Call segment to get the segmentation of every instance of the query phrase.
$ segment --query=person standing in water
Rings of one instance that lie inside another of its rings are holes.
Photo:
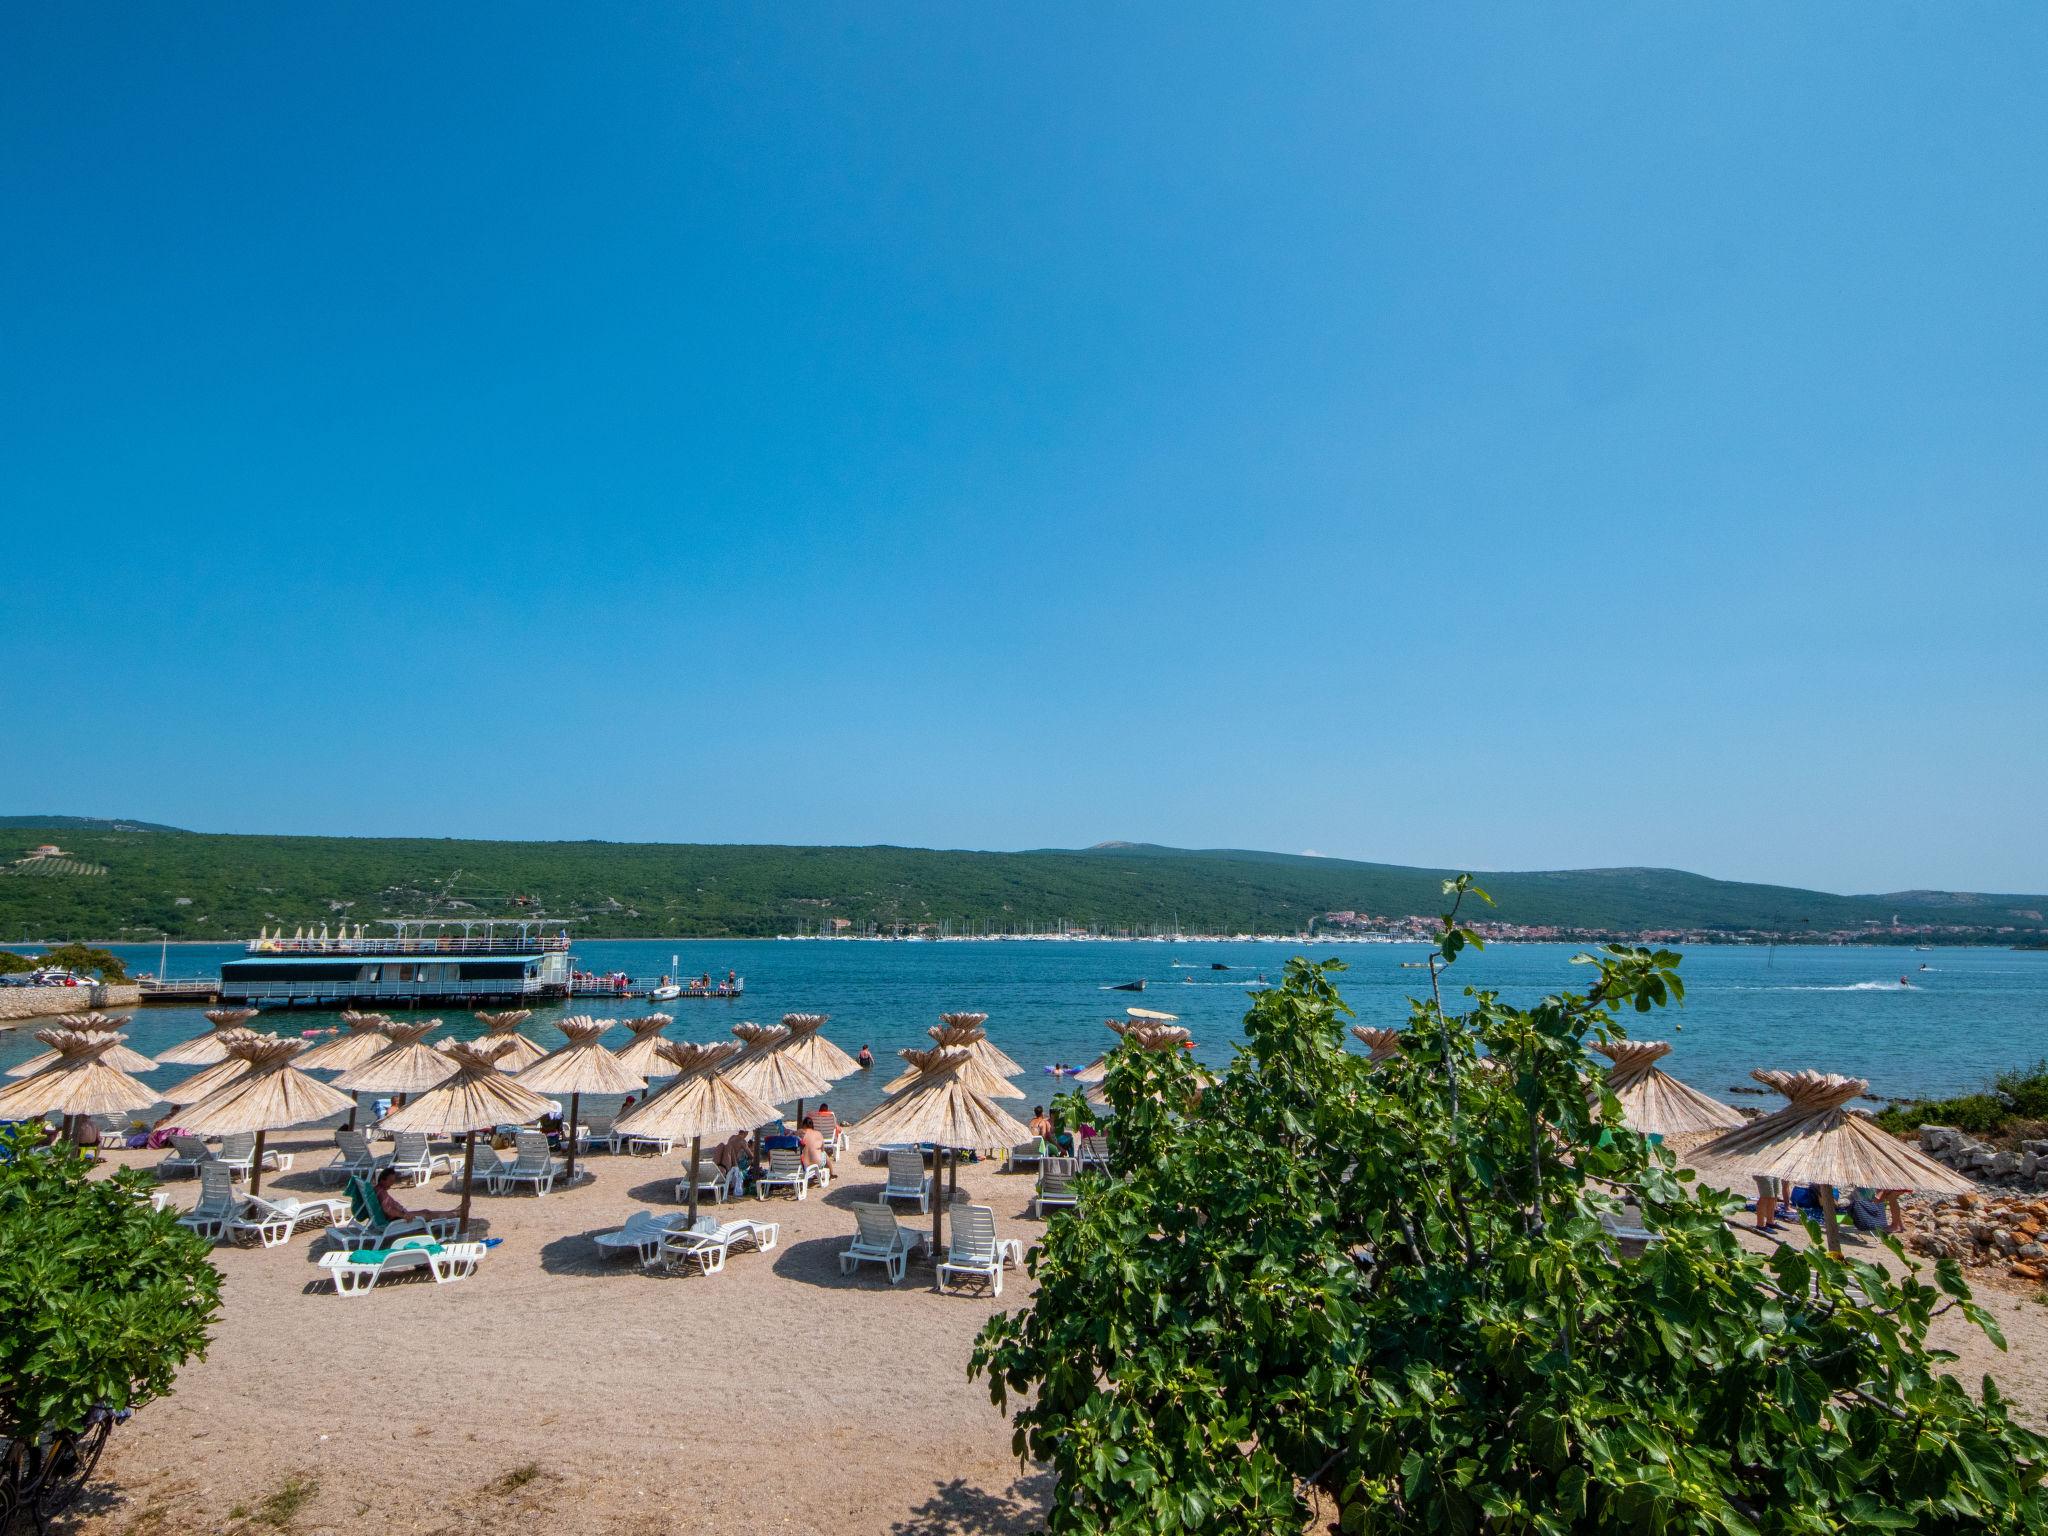
[[[857,1054],[858,1065],[863,1069],[871,1069],[874,1059],[871,1049],[864,1043]]]

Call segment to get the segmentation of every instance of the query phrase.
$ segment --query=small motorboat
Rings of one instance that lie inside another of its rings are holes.
[[[1146,987],[1146,981],[1141,979],[1135,981],[1114,985],[1109,989],[1130,992],[1143,992]]]
[[[1400,963],[1400,967],[1406,969],[1425,969],[1429,966],[1427,961],[1404,961]]]
[[[1219,962],[1212,962],[1209,968],[1213,971],[1226,971],[1233,968],[1227,964]]]
[[[648,995],[651,1001],[667,1001],[676,999],[682,996],[683,990],[680,984],[672,983],[667,983],[654,987]]]

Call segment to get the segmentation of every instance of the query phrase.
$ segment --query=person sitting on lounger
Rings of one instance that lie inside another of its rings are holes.
[[[1029,1125],[1032,1132],[1043,1144],[1051,1141],[1055,1133],[1055,1127],[1043,1105],[1035,1106]]]
[[[802,1120],[797,1138],[802,1166],[809,1167],[823,1166],[826,1159],[823,1133],[816,1128],[812,1115],[805,1115]]]
[[[386,1220],[393,1221],[410,1218],[426,1220],[457,1218],[458,1212],[453,1208],[438,1210],[413,1210],[406,1207],[396,1198],[392,1188],[398,1176],[397,1170],[387,1167],[378,1173],[375,1183],[375,1193]]]

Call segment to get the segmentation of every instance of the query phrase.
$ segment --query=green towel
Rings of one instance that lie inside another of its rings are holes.
[[[419,1252],[437,1256],[444,1251],[439,1243],[418,1243],[406,1241],[390,1249],[373,1249],[359,1250],[349,1256],[352,1264],[381,1264],[397,1253],[408,1252]]]

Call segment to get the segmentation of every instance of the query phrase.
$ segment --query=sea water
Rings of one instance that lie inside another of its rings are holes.
[[[692,1041],[722,1038],[741,1020],[772,1022],[791,1010],[830,1014],[824,1034],[851,1054],[870,1045],[876,1068],[833,1085],[832,1104],[850,1116],[870,1109],[901,1065],[897,1050],[930,1044],[925,1032],[943,1011],[985,1011],[991,1039],[1025,1067],[1023,1111],[1063,1086],[1044,1067],[1086,1064],[1115,1042],[1102,1023],[1133,1005],[1176,1015],[1195,1037],[1197,1059],[1219,1068],[1229,1062],[1252,993],[1279,980],[1290,955],[1337,956],[1348,968],[1337,980],[1359,1023],[1403,1027],[1411,998],[1428,992],[1428,971],[1402,966],[1428,955],[1426,945],[1237,943],[716,941],[640,940],[579,942],[574,963],[585,972],[746,978],[740,999],[682,999],[660,1006],[676,1019],[668,1033]],[[1865,1077],[1879,1097],[1935,1096],[1979,1088],[1996,1072],[2048,1056],[2048,952],[1953,948],[1700,946],[1684,954],[1684,1005],[1625,1018],[1631,1034],[1673,1042],[1667,1068],[1688,1083],[1726,1100],[1755,1067],[1813,1068]],[[1514,1003],[1591,984],[1591,969],[1571,963],[1579,945],[1505,944],[1466,954],[1446,976],[1446,1004],[1458,1007],[1466,986],[1492,988]],[[200,1007],[149,1006],[133,1011],[129,1043],[145,1054],[204,1031]],[[639,1000],[581,997],[539,1008],[523,1029],[546,1048],[562,1042],[547,1020],[575,1012],[623,1019],[658,1006]],[[213,975],[240,947],[183,945],[169,951],[172,977]],[[263,1026],[281,1031],[332,1028],[333,1014],[281,1010],[264,1015]],[[30,1025],[0,1033],[0,1070],[40,1050]],[[156,946],[114,946],[133,971],[157,969]],[[482,1032],[470,1013],[450,1011],[450,1033],[465,1037]],[[192,1069],[164,1067],[144,1080],[167,1087]],[[1110,989],[1142,978],[1142,995]]]

